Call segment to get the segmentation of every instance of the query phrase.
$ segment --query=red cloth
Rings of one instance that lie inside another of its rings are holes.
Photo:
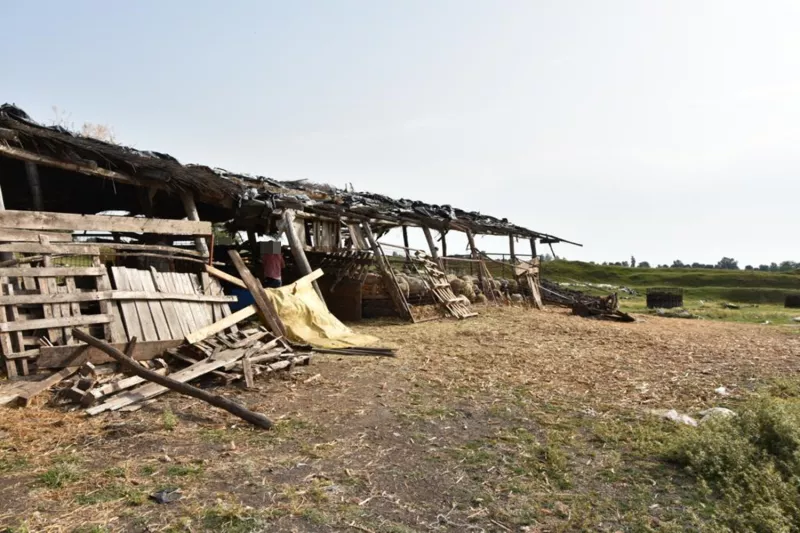
[[[269,278],[278,279],[282,279],[282,270],[285,265],[282,254],[262,254],[262,261],[264,276]]]

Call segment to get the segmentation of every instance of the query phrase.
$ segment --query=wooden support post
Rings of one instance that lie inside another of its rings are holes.
[[[533,236],[530,239],[530,244],[532,259],[534,259],[538,256],[536,244],[536,240]]]
[[[441,260],[443,271],[446,273],[447,264],[446,261],[447,254],[446,231],[441,231],[441,248],[442,252],[441,256]]]
[[[37,165],[33,162],[27,161],[25,164],[27,179],[29,184],[33,209],[37,211],[44,211],[42,193]]]
[[[275,336],[285,336],[286,332],[285,327],[280,319],[274,306],[264,292],[264,289],[256,279],[244,263],[236,250],[229,250],[229,255],[235,266],[239,274],[241,279],[245,284],[253,297],[259,317],[264,324],[270,329]]]
[[[403,239],[405,251],[403,252],[405,253],[407,262],[411,261],[410,249],[409,248],[408,230],[407,226],[403,225],[402,228]]]
[[[427,226],[423,226],[422,228],[429,246],[430,250],[432,259],[439,264],[440,268],[443,269],[442,262],[436,248],[434,240],[431,231]]]
[[[198,221],[200,220],[193,194],[190,192],[185,192],[181,194],[181,198],[188,219],[192,221]],[[209,257],[209,250],[205,238],[199,236],[195,238],[196,247],[197,251],[204,255],[204,257]]]
[[[480,253],[475,244],[474,236],[471,231],[467,230],[466,233],[472,257],[478,262],[478,275],[479,283],[484,294],[489,300],[496,300],[494,292],[494,287],[491,281],[491,276],[482,258]]]
[[[513,234],[509,235],[510,257],[510,261],[512,265],[515,265],[517,261],[515,251],[515,238]]]
[[[393,271],[370,227],[368,222],[364,221],[362,225],[366,237],[372,248],[376,265],[382,276],[387,290],[394,304],[396,309],[402,318],[415,321],[407,301],[401,292]]]
[[[294,210],[286,209],[283,213],[282,217],[284,229],[296,264],[302,275],[306,275],[311,274],[312,270],[306,255],[303,244],[296,232],[294,224]],[[326,303],[318,284],[314,280],[313,286],[323,303]]]
[[[0,252],[0,262],[13,261],[13,253],[9,252]],[[4,199],[3,198],[2,190],[0,187],[0,211],[5,211]]]
[[[552,254],[554,260],[558,259],[555,253],[551,243],[548,242],[548,244]]]
[[[264,415],[250,410],[235,402],[185,383],[180,382],[168,377],[147,369],[114,347],[81,331],[76,328],[72,333],[76,338],[103,351],[126,368],[135,375],[179,393],[199,399],[245,420],[258,427],[265,429],[271,428],[272,422]]]

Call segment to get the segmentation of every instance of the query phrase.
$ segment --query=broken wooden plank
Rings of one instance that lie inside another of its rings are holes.
[[[194,344],[201,341],[242,321],[256,314],[256,309],[255,305],[250,305],[210,325],[192,332],[185,337],[186,342],[190,344]]]
[[[137,363],[109,345],[76,329],[73,333],[75,337],[105,351],[109,355],[125,366],[133,373],[145,378],[151,382],[133,391],[115,397],[105,403],[87,410],[90,415],[110,409],[115,410],[141,400],[149,399],[166,391],[171,390],[200,399],[217,407],[225,410],[261,428],[268,429],[272,426],[272,422],[262,414],[256,413],[238,404],[220,396],[214,395],[191,385],[186,382],[243,356],[244,351],[234,350],[226,353],[226,357],[211,361],[199,363],[167,377],[143,368]]]
[[[247,287],[254,299],[256,308],[260,319],[276,336],[285,336],[286,332],[285,327],[279,317],[273,303],[269,300],[264,292],[263,286],[255,278],[244,263],[236,250],[229,250],[229,255],[241,278]]]
[[[73,242],[72,233],[44,233],[36,231],[12,228],[2,228],[2,236],[3,242],[40,242],[40,238],[45,235],[51,242]]]
[[[113,362],[113,360],[102,351],[85,344],[76,344],[76,345],[44,347],[39,348],[40,354],[36,361],[37,367],[41,369],[62,368],[74,357],[78,355],[85,356],[80,360],[98,364]],[[176,348],[182,344],[183,340],[168,340],[164,341],[137,342],[135,360],[149,360],[159,357],[168,350]],[[116,349],[124,350],[128,343],[111,343]]]
[[[8,228],[38,230],[67,230],[71,231],[82,230],[117,232],[129,232],[174,235],[189,235],[198,236],[209,235],[213,232],[211,222],[120,216],[98,215],[88,215],[35,211],[0,210],[0,228]]]
[[[161,293],[154,289],[150,291],[134,291],[128,290],[85,292],[74,292],[59,294],[44,294],[0,296],[0,305],[10,305],[74,303],[108,300],[114,300],[118,301],[129,300],[156,301],[180,301],[210,303],[225,303],[238,301],[236,296],[226,296],[172,293]]]
[[[42,380],[26,384],[26,386],[20,390],[19,397],[25,406],[29,405],[31,399],[37,395],[55,385],[78,371],[78,366],[72,366],[63,369],[58,372],[54,373]]]

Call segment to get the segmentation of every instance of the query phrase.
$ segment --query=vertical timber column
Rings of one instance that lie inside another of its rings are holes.
[[[517,260],[515,253],[515,238],[513,234],[509,234],[509,238],[510,260],[513,266],[514,265],[516,264]]]
[[[371,229],[369,222],[365,221],[362,224],[364,233],[373,251],[374,260],[376,265],[380,271],[384,281],[384,284],[401,318],[407,319],[414,322],[415,320],[407,301],[400,290],[397,280],[392,269]]]
[[[284,229],[296,264],[302,275],[307,275],[311,273],[311,268],[304,249],[303,244],[300,238],[297,234],[294,223],[295,218],[293,210],[287,209],[283,211],[282,217]],[[313,281],[312,284],[320,299],[324,305],[325,301],[321,291],[316,281]]]
[[[441,262],[443,271],[446,275],[447,262],[446,261],[447,254],[447,250],[446,235],[447,231],[443,230],[440,232],[441,236],[441,251],[442,249]]]
[[[27,179],[29,184],[32,203],[34,210],[41,211],[43,210],[43,203],[42,192],[39,177],[38,169],[35,163],[31,162],[26,162],[25,164]]]
[[[406,261],[410,263],[411,259],[409,245],[408,233],[407,226],[403,225],[402,228],[403,240],[405,249]]]
[[[530,245],[532,257],[532,260],[538,257],[537,249],[536,244],[536,240],[533,236],[530,239]]]
[[[0,261],[8,261],[13,259],[13,253],[9,252],[0,252]],[[3,198],[2,190],[0,187],[0,211],[5,211],[4,199]]]
[[[431,252],[431,256],[434,261],[439,264],[440,268],[444,269],[443,268],[442,262],[436,249],[435,245],[430,228],[423,226],[422,228],[429,246]]]
[[[479,283],[484,294],[489,300],[496,300],[494,291],[494,287],[491,283],[488,269],[483,261],[475,244],[474,236],[470,230],[467,230],[466,233],[472,257],[478,262],[478,275]]]
[[[181,196],[185,211],[188,219],[194,221],[200,221],[193,194],[190,192],[183,192]],[[209,257],[209,250],[205,239],[199,236],[195,238],[196,250],[204,255],[204,256]]]

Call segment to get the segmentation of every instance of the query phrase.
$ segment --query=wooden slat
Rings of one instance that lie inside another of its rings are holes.
[[[211,325],[193,331],[185,337],[186,343],[193,344],[199,342],[244,320],[256,314],[256,309],[255,305],[251,305],[238,311]]]
[[[99,306],[101,313],[105,314],[109,314],[113,316],[113,321],[104,326],[104,338],[110,342],[120,342],[128,340],[126,335],[121,316],[121,312],[117,303],[100,301]],[[102,274],[96,279],[96,287],[97,291],[110,291],[112,287],[109,277],[108,271],[102,264],[99,256],[92,256],[92,263],[95,268],[99,268],[103,270]]]
[[[200,328],[195,322],[189,304],[186,302],[180,301],[182,302],[176,302],[176,308],[179,312],[183,325],[184,332],[189,332],[194,331]],[[163,278],[167,286],[172,293],[182,292],[182,288],[177,280],[177,273],[164,273]]]
[[[169,391],[166,387],[153,383],[148,383],[129,392],[116,395],[104,403],[86,410],[87,414],[94,415],[110,410],[116,410],[139,401],[149,399]],[[222,367],[239,359],[245,354],[246,349],[238,349],[224,352],[214,359],[197,363],[170,375],[170,379],[183,383]]]
[[[208,315],[204,306],[194,302],[187,302],[195,323],[199,327],[205,327],[213,322]],[[196,294],[193,283],[191,279],[191,274],[182,273],[176,275],[175,278],[180,286],[186,294]]]
[[[195,293],[198,298],[203,297],[205,294],[198,274],[189,274],[187,277],[191,288]],[[212,311],[212,307],[208,302],[198,303],[200,311],[206,318],[204,325],[208,325],[214,323],[214,316]]]
[[[50,295],[33,294],[27,295],[0,296],[0,305],[18,305],[52,303],[70,304],[74,303],[110,300],[122,301],[127,300],[176,301],[202,302],[218,304],[237,301],[236,296],[183,294],[177,293],[163,293],[155,291],[121,291],[73,292],[68,292]],[[66,278],[71,281],[74,285],[74,278]]]
[[[66,346],[41,347],[39,356],[36,361],[37,367],[41,369],[62,368],[77,356],[81,355],[83,361],[99,364],[115,361],[101,350],[84,344]],[[170,340],[164,341],[137,342],[134,360],[151,360],[161,356],[168,350],[176,348],[182,344],[184,340]],[[122,351],[126,348],[127,343],[122,342],[111,344]]]
[[[139,318],[139,322],[142,330],[142,339],[146,341],[153,341],[160,340],[156,327],[155,322],[147,302],[134,300],[134,304]],[[135,269],[121,268],[121,275],[125,277],[127,284],[127,288],[132,290],[140,288],[138,284],[138,273]]]
[[[151,301],[150,304],[152,313],[159,315],[159,322],[163,316],[163,324],[167,330],[166,334],[168,339],[179,339],[183,337],[181,328],[177,322],[176,316],[167,313],[167,302],[161,301]],[[145,290],[154,294],[158,295],[157,291],[151,271],[140,271],[140,278],[142,285]],[[170,309],[174,312],[174,307],[170,307]],[[162,340],[166,338],[162,334]]]
[[[29,371],[27,358],[38,353],[38,350],[25,350],[24,336],[23,336],[22,332],[16,332],[11,334],[12,341],[15,340],[20,351],[14,354],[8,354],[9,358],[19,359],[19,365],[17,369],[22,375],[28,375]],[[11,304],[8,308],[8,318],[10,322],[15,322],[19,320],[19,313],[17,307]],[[7,284],[6,287],[5,294],[12,295],[14,294],[14,289],[13,284]]]
[[[212,295],[223,295],[223,291],[222,288],[217,280],[209,276],[208,284],[211,290]],[[220,320],[230,315],[231,313],[230,306],[226,303],[222,303],[218,305],[221,313],[220,317],[215,317],[215,321]],[[230,328],[233,333],[238,333],[238,328],[235,324]]]
[[[138,339],[143,339],[143,335],[137,309],[135,303],[131,301],[122,301],[119,305],[128,340],[134,337]],[[111,270],[114,280],[115,286],[119,289],[126,290],[130,288],[127,279],[122,272],[122,267],[112,267]]]
[[[183,338],[189,331],[185,326],[185,322],[181,316],[181,310],[177,302],[170,300],[163,300],[162,304],[173,338]],[[164,292],[169,292],[164,281],[162,273],[157,271],[154,267],[151,267],[151,276],[156,290]]]
[[[173,339],[162,307],[160,301],[146,300],[137,300],[137,302],[144,302],[150,311],[157,335],[157,339],[152,340],[168,340]],[[151,290],[155,294],[155,289],[152,282],[152,277],[149,270],[128,269],[127,274],[132,288],[146,293]]]
[[[60,313],[61,317],[72,317],[72,306],[68,303],[62,303],[57,306],[60,308]],[[72,344],[72,337],[71,328],[65,328],[63,331],[64,344]],[[68,287],[64,286],[57,286],[57,296],[62,296],[67,295],[68,291]]]
[[[23,401],[24,405],[28,405],[31,399],[35,396],[45,391],[78,371],[78,366],[71,366],[63,369],[39,381],[33,382],[29,384],[20,390],[19,396]]]
[[[0,212],[0,228],[9,228],[39,230],[84,230],[118,232],[130,232],[175,235],[210,235],[212,231],[210,222],[194,221],[99,215],[87,215],[34,211],[23,211],[8,210]]]
[[[271,300],[268,299],[261,284],[252,274],[244,263],[236,250],[229,250],[229,255],[242,280],[246,285],[254,299],[257,310],[262,323],[266,326],[277,336],[284,336],[286,333],[286,329],[279,317]]]
[[[137,376],[131,376],[115,382],[106,384],[100,387],[87,391],[86,396],[81,402],[84,406],[92,405],[106,396],[131,388],[146,381],[144,378]],[[167,374],[167,368],[160,368],[153,371],[163,375]]]
[[[50,242],[73,242],[72,233],[43,233],[38,231],[34,231],[12,228],[3,228],[0,232],[0,239],[4,242],[40,242],[42,236],[47,237]]]
[[[10,267],[8,268],[0,268],[0,277],[19,277],[23,276],[32,277],[61,277],[100,276],[106,273],[105,267]]]
[[[7,333],[0,333],[0,351],[5,357],[14,352],[11,336]],[[16,378],[18,374],[15,361],[5,358],[6,375],[10,379]],[[8,320],[6,308],[4,306],[0,306],[0,321],[4,322]]]
[[[13,322],[0,322],[0,332],[29,331],[29,330],[59,328],[108,323],[114,318],[110,315],[99,314],[97,315],[85,315],[78,317],[50,318],[29,320]]]
[[[0,244],[0,252],[26,253],[47,254],[76,255],[99,255],[99,248],[95,245],[73,244],[48,244],[26,243],[10,243],[6,244]],[[0,215],[2,215],[3,211],[0,211]]]

